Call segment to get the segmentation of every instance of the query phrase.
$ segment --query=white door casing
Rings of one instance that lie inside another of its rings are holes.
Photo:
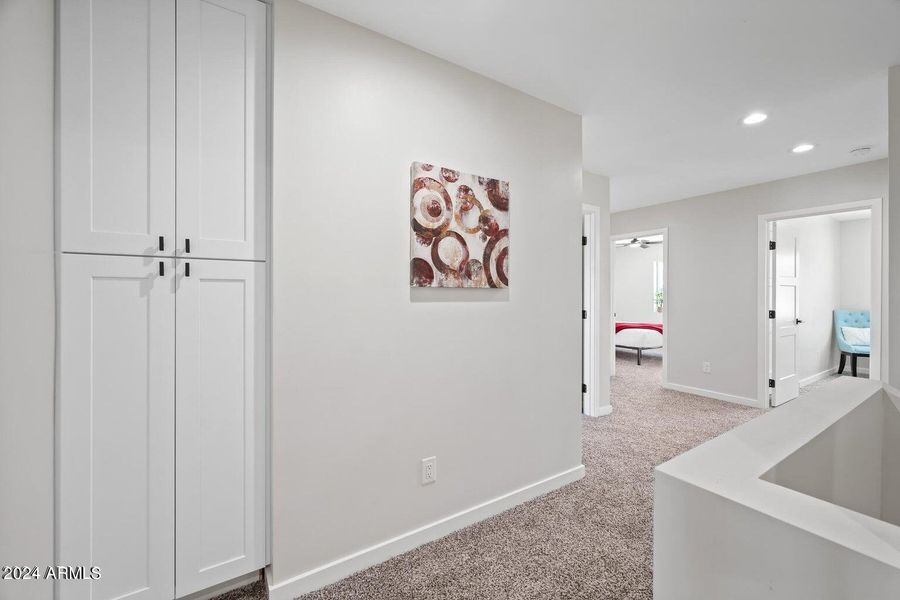
[[[266,5],[258,0],[178,0],[177,17],[177,204],[177,254],[184,257],[253,260],[264,260],[266,256],[266,26]]]
[[[798,237],[793,228],[775,223],[773,227],[776,244],[775,257],[773,263],[775,310],[773,362],[774,368],[775,389],[772,398],[772,406],[778,406],[799,396],[798,352],[800,279],[799,273],[800,250]]]
[[[177,260],[176,419],[177,464],[176,469],[176,590],[179,597],[248,573],[265,565],[265,495],[266,285],[266,264],[247,261]]]
[[[175,213],[175,0],[66,0],[59,3],[59,150],[60,250],[68,252],[172,256],[174,251]],[[159,249],[159,236],[164,236],[165,252]]]
[[[165,275],[159,275],[159,260],[139,257],[65,255],[61,256],[59,353],[61,357],[58,390],[57,487],[58,544],[57,565],[100,566],[102,579],[57,582],[59,600],[172,600],[174,593],[174,414],[174,259],[162,259]]]
[[[594,269],[594,258],[593,221],[594,217],[593,213],[583,213],[583,229],[582,260],[583,273],[582,278],[582,338],[583,344],[582,355],[583,359],[582,374],[583,391],[582,396],[582,412],[587,415],[593,415],[594,398],[596,383],[593,379],[594,366],[596,359],[593,340],[594,333],[592,324],[595,317],[593,313],[594,301],[593,297],[595,284]]]

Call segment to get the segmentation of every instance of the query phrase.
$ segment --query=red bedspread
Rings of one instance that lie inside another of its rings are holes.
[[[659,323],[642,323],[620,322],[616,322],[615,327],[615,332],[617,333],[625,329],[645,329],[654,330],[663,335],[663,325]]]

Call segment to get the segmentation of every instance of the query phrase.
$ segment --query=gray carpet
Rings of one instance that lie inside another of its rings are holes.
[[[822,388],[827,385],[842,377],[851,377],[849,366],[842,375],[836,373],[800,388],[800,394],[801,396]],[[860,373],[859,378],[868,378],[868,374]]]
[[[584,420],[584,462],[587,474],[582,480],[352,576],[315,593],[303,596],[303,600],[372,599],[410,600],[491,599],[648,599],[652,597],[652,469],[657,465],[759,414],[758,410],[662,389],[659,384],[661,361],[658,355],[646,354],[643,366],[636,366],[634,352],[623,351],[617,355],[617,374],[613,381],[613,413],[608,417]],[[256,600],[259,588],[235,592],[227,600]]]

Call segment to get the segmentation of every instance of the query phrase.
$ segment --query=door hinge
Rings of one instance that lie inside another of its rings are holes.
[[[770,319],[774,319],[776,318],[776,314],[775,310],[769,310],[768,313],[768,318]]]
[[[585,246],[587,245],[587,238],[586,236],[582,236],[582,245]]]
[[[773,379],[769,379],[768,382],[768,387],[774,389],[775,387],[775,380]]]
[[[582,317],[583,319],[587,319],[587,312],[588,311],[584,310],[582,312]]]
[[[769,250],[775,250],[776,248],[776,242],[774,241],[769,241]]]
[[[584,382],[582,385],[582,391],[583,393],[587,393],[587,386]]]

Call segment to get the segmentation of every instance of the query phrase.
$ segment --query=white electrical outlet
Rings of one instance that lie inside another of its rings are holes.
[[[423,458],[421,462],[421,481],[422,485],[427,485],[436,482],[437,476],[437,472],[436,457]]]
[[[702,369],[703,373],[711,373],[711,366],[710,362],[706,361],[704,361],[702,365]]]

